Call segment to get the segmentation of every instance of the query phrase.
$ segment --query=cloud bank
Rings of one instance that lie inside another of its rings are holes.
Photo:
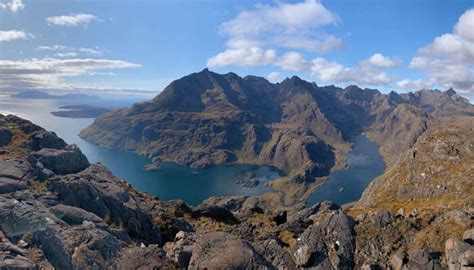
[[[137,64],[120,60],[96,59],[68,59],[46,58],[38,59],[35,58],[31,59],[18,61],[4,60],[0,60],[0,89],[5,88],[17,89],[34,88],[72,88],[73,86],[63,82],[63,78],[74,76],[89,75],[93,75],[102,70],[108,70],[141,67]]]

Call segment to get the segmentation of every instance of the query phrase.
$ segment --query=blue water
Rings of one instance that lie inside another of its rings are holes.
[[[0,114],[15,114],[47,129],[53,131],[67,142],[77,144],[91,163],[100,162],[104,164],[117,176],[127,181],[140,190],[147,192],[164,200],[181,199],[193,206],[212,196],[235,195],[239,194],[252,195],[262,193],[268,189],[262,184],[255,188],[245,188],[237,184],[237,180],[249,172],[253,172],[261,183],[278,177],[279,173],[275,168],[266,166],[242,165],[220,166],[199,170],[195,170],[172,163],[162,163],[160,171],[147,172],[142,169],[150,161],[145,157],[132,153],[119,150],[105,149],[81,139],[78,135],[80,130],[91,124],[95,119],[68,118],[56,117],[49,112],[60,110],[59,107],[64,105],[85,104],[81,101],[61,100],[14,99],[7,96],[0,96]],[[103,105],[128,106],[137,100],[121,101],[98,100],[92,105]]]
[[[378,145],[370,141],[364,135],[359,135],[353,139],[353,149],[348,153],[348,167],[331,173],[325,183],[311,195],[307,202],[308,207],[313,205],[318,202],[329,200],[341,205],[347,203],[359,200],[364,190],[373,179],[384,172],[385,168],[385,164],[383,158],[380,154]]]

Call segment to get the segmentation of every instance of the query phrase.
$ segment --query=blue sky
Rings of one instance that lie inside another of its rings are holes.
[[[276,82],[294,74],[321,85],[334,84],[342,87],[352,84],[389,91],[393,89],[402,92],[424,88],[446,89],[452,87],[471,100],[474,96],[474,1],[413,1],[353,1],[349,0],[327,1],[306,0],[300,1],[145,1],[27,0],[0,0],[0,89],[19,90],[32,88],[49,89],[131,89],[160,91],[172,80],[207,67],[221,73],[232,71],[244,76],[250,74],[262,76]]]

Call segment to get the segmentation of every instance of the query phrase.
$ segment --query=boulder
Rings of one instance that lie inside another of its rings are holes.
[[[260,254],[269,262],[278,269],[298,269],[292,258],[290,253],[281,244],[278,240],[274,239],[268,239],[260,243],[256,244],[255,250]]]
[[[28,167],[23,161],[19,160],[6,160],[8,161],[4,161],[0,162],[0,177],[4,177],[18,180],[24,177],[28,172]]]
[[[264,259],[264,258],[257,253],[250,243],[235,236],[223,233],[224,232],[212,232],[203,234],[197,236],[196,243],[193,245],[192,252],[188,269],[266,269],[272,266]]]
[[[42,130],[31,137],[30,142],[30,146],[32,150],[37,151],[44,148],[57,149],[62,149],[66,148],[67,145],[65,141],[57,136],[54,132]]]
[[[80,173],[54,177],[48,180],[49,185],[51,190],[57,194],[58,200],[67,205],[81,208],[96,215],[109,224],[115,224],[127,230],[131,237],[142,239],[144,242],[161,244],[161,234],[159,229],[153,223],[152,218],[149,212],[141,208],[138,201],[131,195],[125,184],[120,184],[120,180],[113,175],[105,166],[98,164],[93,164]]]
[[[52,176],[51,172],[57,175],[63,175],[77,173],[84,170],[90,165],[87,159],[76,145],[69,145],[64,149],[58,149],[44,148],[29,155],[28,160],[33,168],[35,175],[36,176],[41,179],[45,179]]]
[[[395,253],[390,257],[390,265],[392,269],[397,270],[402,270],[405,265],[407,261],[407,254],[403,251],[399,251]]]
[[[474,229],[470,229],[470,230],[465,231],[463,235],[463,241],[470,244],[470,245],[474,245]]]
[[[355,246],[353,226],[355,222],[349,217],[342,213],[336,213],[320,223],[316,223],[308,227],[299,238],[296,244],[292,249],[293,256],[297,265],[301,267],[317,267],[321,269],[351,269],[353,266]]]
[[[105,268],[108,269],[176,269],[169,266],[171,265],[166,261],[164,251],[157,245],[150,245],[148,246],[142,245],[138,246],[129,246],[124,248],[117,253],[112,259],[108,260]]]
[[[429,253],[422,249],[414,249],[410,254],[407,266],[409,270],[410,269],[429,270],[441,270],[442,268],[439,262],[433,258],[432,257]]]
[[[378,211],[374,213],[371,220],[376,226],[381,228],[389,225],[394,221],[393,216],[390,211]]]
[[[58,204],[51,208],[50,207],[50,211],[57,217],[61,219],[70,224],[83,224],[84,221],[89,221],[98,224],[103,224],[103,220],[96,215],[83,209],[62,204]]]
[[[200,206],[209,205],[216,205],[221,206],[232,212],[239,211],[242,207],[248,196],[224,196],[220,197],[210,197],[203,201],[200,205]]]
[[[42,251],[50,263],[57,269],[74,269],[105,268],[104,262],[111,258],[117,251],[124,247],[125,243],[106,231],[96,228],[92,222],[82,224],[78,226],[70,227],[63,221],[55,217],[43,204],[38,201],[19,201],[14,199],[10,199],[0,196],[0,230],[4,232],[6,236],[11,238],[21,237],[28,233],[31,243],[41,247]],[[21,253],[21,249],[15,247],[16,253]]]
[[[289,216],[289,221],[291,221],[299,219],[304,220],[309,219],[311,215],[327,213],[337,210],[341,209],[340,208],[337,204],[331,201],[322,201],[324,202],[319,202],[308,208],[305,208]]]
[[[168,242],[164,245],[163,250],[165,251],[167,259],[175,264],[179,268],[187,268],[192,255],[192,251],[193,245],[196,239],[195,234],[181,231],[177,233],[173,242]]]
[[[8,193],[22,190],[27,189],[27,185],[21,181],[8,178],[0,177],[0,194]]]
[[[469,266],[469,264],[474,262],[469,262],[469,258],[472,258],[472,254],[474,251],[474,247],[467,243],[456,239],[447,239],[445,247],[445,254],[448,267],[451,270],[457,270],[462,269],[463,266]]]

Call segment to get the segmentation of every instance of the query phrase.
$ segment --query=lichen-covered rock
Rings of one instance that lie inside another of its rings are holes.
[[[408,269],[430,270],[440,270],[443,268],[442,267],[438,260],[434,259],[429,253],[422,249],[415,249],[410,253],[409,258],[407,265]]]
[[[144,269],[142,270],[151,269],[175,269],[166,259],[163,250],[157,245],[151,245],[147,246],[143,245],[137,246],[129,246],[124,248],[117,253],[112,259],[108,260],[105,268],[110,269]]]
[[[177,268],[186,268],[188,265],[192,255],[192,250],[194,242],[195,244],[196,237],[194,233],[189,233],[181,231],[177,233],[173,242],[169,242],[164,245],[163,249],[165,252],[168,260],[175,263]]]
[[[198,236],[192,250],[192,254],[188,269],[266,269],[270,267],[270,265],[262,256],[257,253],[250,243],[235,236],[219,232],[210,232]]]
[[[272,264],[272,266],[278,269],[298,269],[290,253],[286,250],[284,246],[279,243],[276,239],[269,239],[261,243],[256,243],[256,249],[266,260]]]
[[[54,132],[43,130],[33,135],[30,140],[30,146],[32,150],[37,151],[44,148],[57,149],[62,149],[66,148],[67,145],[65,141],[57,136]]]
[[[457,270],[468,269],[468,267],[474,267],[474,246],[466,242],[460,240],[454,239],[449,239],[446,241],[445,250],[447,264],[450,270]]]
[[[305,267],[316,267],[320,269],[351,269],[353,266],[353,258],[355,250],[354,233],[353,229],[354,221],[349,217],[342,213],[337,213],[332,215],[322,222],[309,226],[300,237],[292,251],[295,262],[298,266]]]
[[[57,175],[63,175],[77,173],[84,170],[90,165],[87,159],[76,145],[68,145],[65,149],[60,149],[44,148],[31,154],[28,158],[29,162],[36,172],[35,176],[45,179]]]
[[[0,177],[2,177],[14,179],[18,180],[24,177],[28,172],[28,167],[26,163],[21,160],[8,160],[4,161],[0,161]]]
[[[64,204],[81,208],[96,215],[108,223],[113,224],[117,224],[125,229],[133,236],[139,238],[151,243],[161,243],[161,235],[159,229],[154,226],[150,213],[142,210],[137,200],[132,197],[125,185],[121,184],[119,180],[106,168],[102,165],[97,164],[93,164],[85,170],[78,173],[61,176],[50,179],[48,183],[53,191],[57,194],[59,200]]]
[[[107,259],[111,257],[126,244],[109,233],[97,228],[92,224],[83,224],[79,226],[69,227],[64,222],[57,218],[43,205],[37,201],[19,201],[15,199],[9,199],[0,196],[0,230],[4,232],[7,237],[20,237],[28,234],[31,238],[31,244],[36,243],[40,245],[42,250],[48,259],[55,267],[63,269],[101,267]]]
[[[50,211],[57,217],[61,219],[70,224],[82,224],[86,221],[90,221],[99,225],[103,224],[103,220],[96,215],[83,209],[62,204],[58,204],[51,208],[50,207]]]
[[[0,269],[18,269],[35,270],[40,269],[39,265],[30,259],[26,257],[28,251],[14,244],[0,231]]]

